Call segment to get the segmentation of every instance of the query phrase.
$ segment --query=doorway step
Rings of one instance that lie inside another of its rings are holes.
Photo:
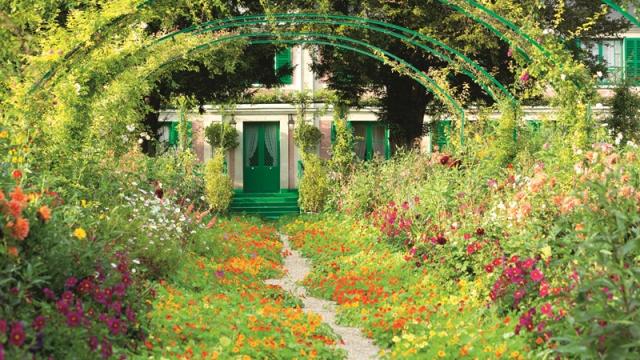
[[[255,193],[235,192],[230,208],[231,214],[242,214],[258,216],[269,219],[275,219],[285,215],[292,215],[299,214],[300,210],[298,204],[298,191],[285,191],[278,193]]]

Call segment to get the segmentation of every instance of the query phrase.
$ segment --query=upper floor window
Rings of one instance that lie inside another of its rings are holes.
[[[612,85],[621,81],[624,75],[623,40],[621,39],[607,39],[595,41],[588,49],[600,64],[604,65],[607,69],[607,74],[598,81],[602,85]]]
[[[276,72],[283,68],[290,68],[292,63],[292,48],[286,48],[276,53],[274,61],[274,68]],[[293,83],[292,74],[288,74],[280,77],[280,82],[285,85],[290,85]]]

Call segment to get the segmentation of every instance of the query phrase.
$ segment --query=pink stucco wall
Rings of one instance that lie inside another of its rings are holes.
[[[201,162],[204,161],[204,149],[205,145],[204,134],[204,128],[202,120],[194,120],[192,123],[193,148],[198,158]]]
[[[319,156],[324,159],[329,159],[330,155],[329,155],[331,148],[331,126],[332,120],[320,120],[319,125],[320,130],[322,135],[320,143],[320,149]]]

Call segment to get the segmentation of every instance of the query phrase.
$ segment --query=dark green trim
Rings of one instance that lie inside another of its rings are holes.
[[[292,48],[288,47],[276,53],[274,60],[274,68],[276,73],[283,68],[290,68],[292,65]],[[279,79],[282,84],[287,85],[291,85],[293,82],[293,78],[291,73],[281,76]]]

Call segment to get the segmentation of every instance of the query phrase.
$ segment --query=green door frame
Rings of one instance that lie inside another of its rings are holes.
[[[280,192],[280,164],[281,160],[280,129],[280,122],[243,122],[243,191],[250,193],[275,193]],[[275,125],[277,134],[276,138],[277,152],[278,155],[271,166],[265,164],[266,153],[265,138],[265,125]],[[247,143],[246,130],[247,127],[257,127],[258,135],[256,150],[258,157],[257,164],[251,166],[247,157],[246,147]]]

